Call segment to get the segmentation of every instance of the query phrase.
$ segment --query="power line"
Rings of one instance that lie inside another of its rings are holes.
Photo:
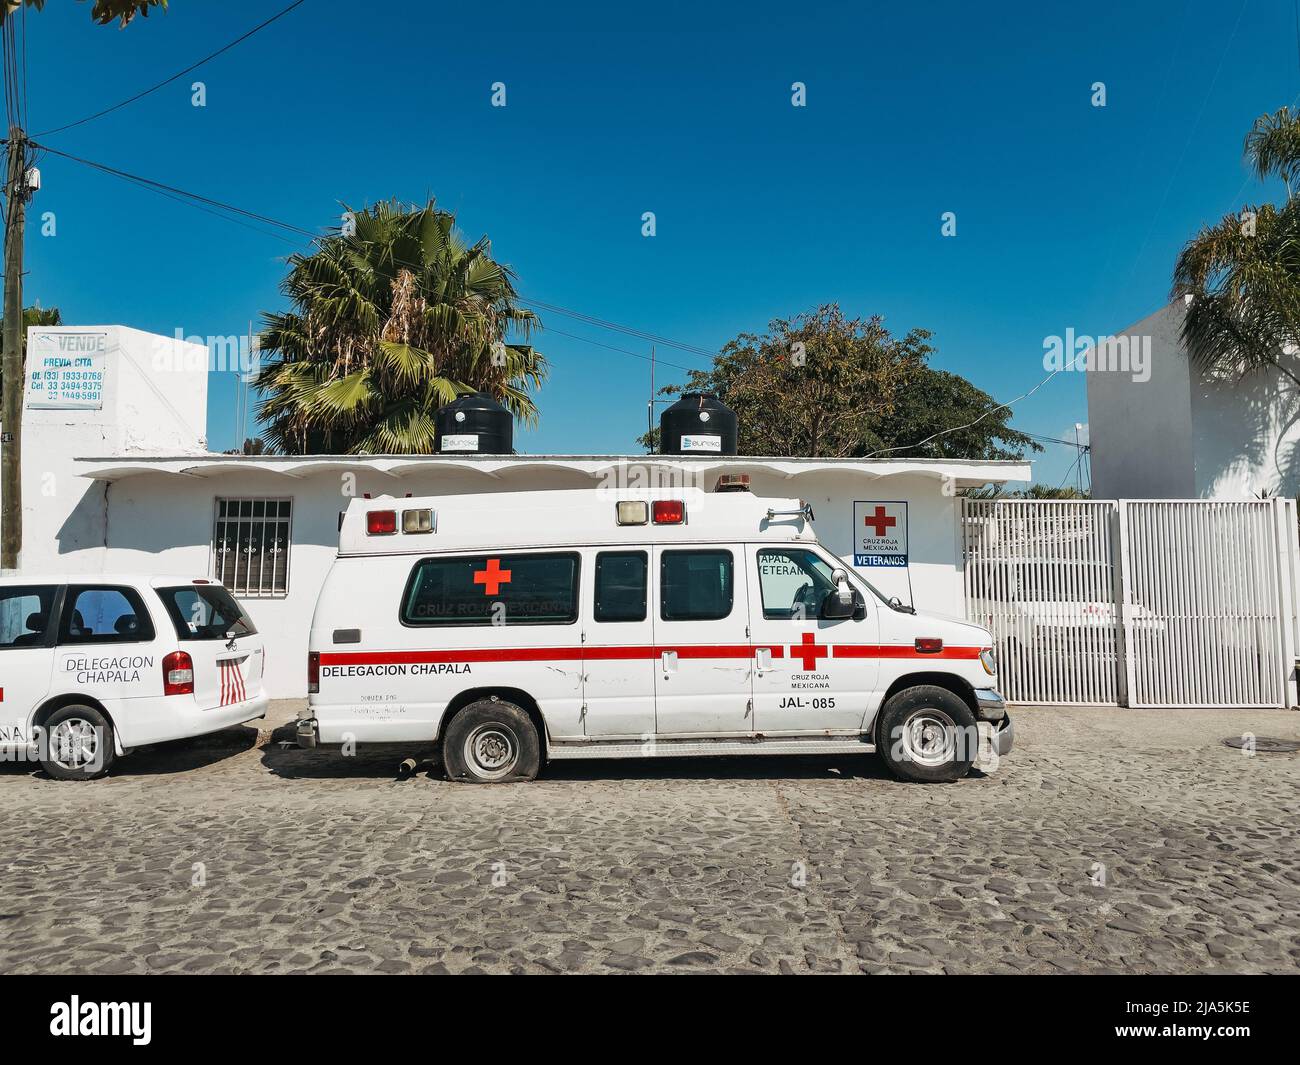
[[[669,366],[687,372],[699,372],[698,370],[656,358],[652,360],[650,356],[608,344],[575,334],[568,333],[551,326],[545,326],[544,331],[548,334],[554,334],[573,339],[612,351],[631,356],[648,362],[653,361],[656,365]]]
[[[35,136],[48,136],[92,121],[122,108],[164,87],[228,51],[270,25],[301,5],[306,0],[295,0],[288,6],[226,45],[164,80],[120,102],[88,116],[36,134]]]
[[[296,225],[278,220],[269,216],[250,211],[207,197],[86,159],[43,145],[36,144],[42,150],[77,163],[176,197],[183,197],[209,207],[280,228],[314,240],[319,239],[319,234]]]
[[[1086,355],[1092,348],[1077,353],[1065,366],[1053,370],[1037,384],[1021,395],[1005,403],[995,405],[971,421],[962,425],[939,431],[913,444],[880,449],[872,452],[864,457],[868,459],[876,456],[896,451],[917,448],[937,438],[973,427],[997,411],[1010,408],[1025,399],[1033,395],[1057,375],[1072,368],[1081,356]]]
[[[711,360],[715,358],[716,352],[694,345],[661,336],[630,326],[602,319],[568,308],[520,296],[525,304],[577,319],[596,327],[622,333],[650,342],[670,347]]]

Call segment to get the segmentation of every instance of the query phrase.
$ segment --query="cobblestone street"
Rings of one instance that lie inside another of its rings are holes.
[[[1300,972],[1300,755],[1262,753],[1251,759],[1219,742],[1232,734],[1300,738],[1300,715],[1283,711],[1144,711],[1024,708],[1016,711],[1016,748],[997,771],[943,787],[896,783],[874,757],[557,763],[535,783],[480,787],[396,776],[401,750],[366,748],[355,758],[279,744],[289,733],[238,728],[196,741],[139,750],[98,783],[62,785],[19,763],[0,766],[0,972],[572,972],[733,970],[751,972]],[[272,724],[290,718],[293,704],[275,704]]]

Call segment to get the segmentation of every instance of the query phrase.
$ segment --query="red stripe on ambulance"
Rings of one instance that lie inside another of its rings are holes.
[[[775,659],[787,657],[786,647],[791,646],[791,657],[797,657],[803,645],[679,645],[654,645],[500,648],[484,648],[426,651],[326,652],[320,654],[320,666],[347,665],[386,665],[452,663],[567,661],[596,660],[653,660],[666,652],[673,652],[683,659],[752,659],[758,649],[769,649]],[[934,653],[920,653],[911,645],[878,645],[828,644],[834,658],[925,659],[977,659],[982,648],[951,646]]]

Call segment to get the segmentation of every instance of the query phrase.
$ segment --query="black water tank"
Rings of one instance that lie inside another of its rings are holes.
[[[513,450],[513,417],[507,409],[486,393],[476,392],[463,395],[439,409],[435,416],[435,450],[439,453],[511,454]]]
[[[669,455],[718,454],[737,455],[738,422],[737,415],[714,395],[702,393],[687,393],[662,412],[660,426],[660,454]]]

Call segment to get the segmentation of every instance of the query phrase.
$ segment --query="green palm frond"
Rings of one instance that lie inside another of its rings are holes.
[[[314,254],[291,256],[282,289],[292,306],[288,312],[264,315],[261,364],[255,382],[261,396],[257,414],[266,424],[265,437],[273,450],[296,452],[317,448],[415,453],[433,448],[433,414],[460,393],[473,390],[489,392],[529,425],[538,419],[534,396],[548,375],[546,359],[525,342],[541,324],[532,312],[519,306],[512,271],[492,259],[486,237],[469,245],[455,228],[455,218],[430,202],[417,208],[386,201],[354,213],[355,233],[344,235],[341,228],[320,240]],[[504,360],[491,357],[494,344],[506,342]]]

